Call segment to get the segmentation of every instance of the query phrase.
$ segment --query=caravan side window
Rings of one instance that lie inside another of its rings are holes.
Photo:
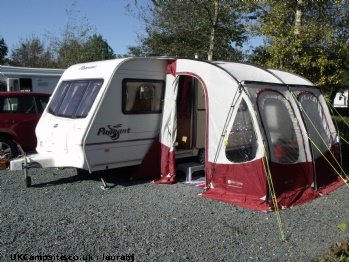
[[[257,149],[257,140],[252,121],[250,112],[246,103],[244,99],[242,99],[239,106],[232,128],[230,131],[227,142],[225,151],[227,159],[235,163],[240,163],[250,161],[254,159],[256,155]]]
[[[122,87],[122,110],[124,114],[133,114],[156,113],[161,113],[162,109],[162,101],[164,93],[164,81],[160,80],[150,80],[128,79],[124,79]]]
[[[101,87],[103,83],[103,80],[100,79],[96,80],[86,80],[66,81],[62,82],[56,91],[54,97],[53,97],[48,110],[51,114],[64,117],[75,118],[83,118],[87,116]]]

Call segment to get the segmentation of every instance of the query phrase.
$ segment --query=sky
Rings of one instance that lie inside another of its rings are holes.
[[[1,27],[0,32],[0,38],[3,38],[9,50],[8,56],[11,50],[17,47],[21,39],[29,39],[33,36],[39,37],[45,43],[49,41],[44,37],[49,32],[52,36],[60,37],[68,21],[68,17],[67,10],[75,10],[77,15],[77,24],[80,25],[84,18],[94,30],[93,33],[100,34],[113,50],[115,54],[126,54],[129,46],[137,45],[137,33],[143,34],[144,30],[144,26],[141,21],[129,14],[126,9],[127,4],[133,5],[134,0],[0,0],[0,23]],[[248,46],[262,43],[260,39],[255,39],[245,46],[245,50]],[[144,3],[150,0],[138,0],[138,3]],[[72,3],[76,3],[75,8],[72,7]]]
[[[68,16],[66,10],[71,10],[73,9],[77,11],[77,24],[81,24],[85,16],[87,21],[97,34],[100,34],[113,50],[115,54],[126,54],[129,46],[137,45],[137,33],[144,33],[144,27],[138,19],[130,15],[126,10],[126,5],[135,3],[133,0],[0,0],[0,23],[1,27],[0,32],[0,38],[2,37],[9,49],[9,51],[19,44],[20,40],[30,38],[34,35],[41,39],[45,39],[44,37],[48,32],[52,35],[57,36],[61,35],[68,21]],[[75,8],[71,8],[74,1],[76,4]],[[140,2],[146,2],[146,0],[137,1]]]

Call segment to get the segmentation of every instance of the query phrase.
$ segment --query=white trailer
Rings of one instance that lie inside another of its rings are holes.
[[[52,93],[64,71],[64,69],[33,68],[21,67],[6,66],[0,65],[0,91],[20,91],[29,92]]]
[[[334,100],[334,107],[339,108],[347,108],[349,107],[348,98],[348,90],[344,90],[346,91],[337,92],[335,97]]]
[[[162,114],[162,108],[165,90],[166,71],[168,66],[169,58],[125,58],[74,65],[68,68],[62,76],[36,128],[37,144],[37,154],[29,155],[21,159],[11,160],[11,170],[22,170],[24,161],[27,167],[73,167],[91,172],[108,169],[140,164],[159,132]],[[205,134],[205,95],[200,83],[191,77],[188,79],[180,78],[181,83],[179,93],[182,97],[183,104],[179,105],[177,151],[177,158],[199,156],[204,162]]]

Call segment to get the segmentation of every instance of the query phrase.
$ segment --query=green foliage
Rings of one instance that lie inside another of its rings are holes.
[[[332,261],[345,262],[349,262],[349,240],[347,239],[343,241],[335,244],[331,246],[331,252],[323,255],[315,260],[315,261],[319,262]]]
[[[342,223],[337,226],[343,233],[345,231],[347,226],[346,223]]]
[[[83,60],[88,61],[92,61],[105,60],[115,58],[115,55],[112,49],[108,44],[106,40],[103,39],[101,35],[97,35],[95,34],[87,40],[83,45],[83,56],[84,56]]]
[[[114,54],[112,49],[105,40],[103,40],[102,36],[94,34],[85,42],[80,43],[77,39],[73,39],[64,43],[59,50],[58,63],[61,68],[66,68],[74,64],[79,63],[95,61],[104,60],[115,58],[115,54]]]
[[[255,13],[257,20],[250,26],[253,33],[264,36],[267,42],[262,51],[259,49],[250,57],[250,61],[270,67],[279,68],[289,70],[304,76],[311,80],[317,85],[329,89],[333,88],[333,86],[348,84],[349,56],[349,25],[348,21],[349,13],[349,1],[328,0],[324,1],[305,1],[301,0],[293,1],[275,1],[267,0],[257,4],[250,3]]]
[[[58,64],[60,68],[67,68],[72,65],[78,63],[82,60],[82,55],[81,57],[82,49],[82,44],[77,41],[76,39],[71,39],[73,40],[66,41],[62,43],[58,52]]]
[[[0,64],[2,64],[2,65],[6,63],[7,62],[6,57],[8,52],[8,48],[3,38],[0,38]]]
[[[130,53],[136,55],[143,55],[152,54],[172,56],[182,56],[193,57],[196,55],[202,59],[206,59],[209,55],[211,49],[214,60],[241,60],[243,56],[241,51],[237,47],[241,46],[247,39],[246,31],[240,19],[238,8],[240,1],[213,1],[209,0],[201,1],[157,1],[153,0],[151,4],[144,6],[139,6],[138,17],[145,25],[146,36],[139,36],[140,45],[128,48]]]
[[[34,35],[25,39],[21,39],[18,47],[13,50],[10,61],[10,65],[16,66],[27,67],[35,67],[40,68],[40,67],[44,68],[55,67],[54,56],[50,49],[45,47],[44,43],[36,36]]]
[[[71,9],[67,10],[68,21],[62,34],[62,40],[55,40],[54,45],[58,54],[58,64],[60,68],[67,68],[74,64],[115,58],[115,55],[112,49],[108,44],[106,40],[103,39],[101,35],[92,34],[92,28],[85,16],[79,21],[77,21],[78,13],[76,9],[76,2],[73,0]]]

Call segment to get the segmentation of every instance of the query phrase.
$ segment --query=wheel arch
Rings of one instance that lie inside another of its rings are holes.
[[[15,140],[15,138],[12,134],[5,132],[0,131],[0,137],[5,137],[12,140]]]

